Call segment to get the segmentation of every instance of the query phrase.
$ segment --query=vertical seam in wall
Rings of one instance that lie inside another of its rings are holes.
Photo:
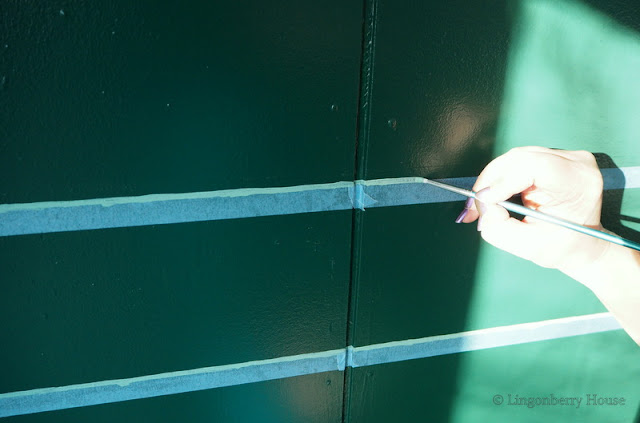
[[[354,169],[354,181],[361,179],[366,179],[366,167],[370,130],[371,108],[377,15],[377,0],[363,0],[362,44],[360,68],[360,80],[356,123]],[[356,317],[358,298],[358,285],[360,269],[360,255],[362,240],[362,223],[361,210],[352,209],[351,257],[347,312],[346,347],[353,345],[355,334]],[[351,386],[352,367],[346,367],[344,375],[342,411],[342,422],[350,422]]]

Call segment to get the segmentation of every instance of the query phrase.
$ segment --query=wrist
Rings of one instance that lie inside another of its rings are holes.
[[[558,269],[562,272],[593,290],[593,284],[601,280],[606,276],[605,269],[613,263],[616,256],[620,254],[619,248],[625,248],[616,245],[604,240],[595,238],[588,238],[574,252]]]
[[[609,285],[612,279],[623,279],[628,278],[628,275],[638,275],[640,271],[640,254],[636,251],[625,247],[601,240],[603,244],[602,248],[593,260],[577,261],[568,266],[559,269],[564,273],[576,280],[580,282],[600,297],[604,293],[611,294]]]

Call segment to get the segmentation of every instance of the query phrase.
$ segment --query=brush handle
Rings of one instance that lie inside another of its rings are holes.
[[[640,244],[634,242],[630,240],[611,234],[574,223],[564,219],[559,218],[513,203],[506,201],[497,203],[508,210],[525,216],[529,216],[537,219],[543,221],[557,225],[619,245],[640,251]],[[435,181],[423,178],[423,182],[467,197],[476,198],[475,192],[447,184],[439,181]]]
[[[545,222],[552,223],[575,231],[601,239],[623,246],[640,251],[640,244],[634,242],[624,238],[601,231],[587,227],[559,218],[513,203],[506,201],[497,203],[501,206],[508,210],[525,216],[529,216]]]

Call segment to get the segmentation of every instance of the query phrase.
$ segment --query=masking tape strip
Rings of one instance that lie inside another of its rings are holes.
[[[370,207],[382,207],[446,202],[463,200],[463,196],[422,183],[422,178],[396,178],[299,186],[278,188],[240,189],[180,194],[158,194],[135,197],[122,197],[102,199],[0,205],[0,236],[5,236],[125,227],[205,221],[327,211],[345,210],[353,208],[364,210]],[[605,189],[640,188],[640,167],[615,169],[603,169]],[[439,179],[446,183],[468,189],[474,185],[475,177]]]
[[[411,340],[398,341],[362,347],[354,348],[352,367],[359,367],[464,352],[568,337],[621,329],[620,325],[610,313],[594,314],[500,327],[443,335]]]
[[[620,329],[619,323],[608,313],[595,314],[485,329],[431,337],[340,349],[271,359],[158,374],[146,376],[0,394],[0,417],[4,417],[109,403],[216,388],[332,371],[342,371],[347,367],[360,367],[456,353],[602,332]]]
[[[337,370],[341,365],[344,370],[344,349],[291,356],[280,358],[172,372],[132,378],[97,382],[0,394],[0,417],[34,413],[161,396],[221,387],[237,385]]]
[[[391,178],[365,181],[361,180],[357,181],[358,184],[362,185],[365,192],[371,199],[375,199],[375,202],[371,202],[366,206],[371,207],[380,207],[448,202],[465,200],[463,199],[467,198],[459,194],[444,190],[428,184],[423,183],[422,178]],[[438,179],[439,181],[463,188],[470,189],[473,185],[476,178],[469,177],[467,178],[460,178]]]
[[[353,182],[339,182],[337,183],[279,188],[245,189],[228,190],[182,194],[160,194],[144,196],[58,202],[0,205],[0,236],[137,226],[265,216],[336,210],[352,209]]]

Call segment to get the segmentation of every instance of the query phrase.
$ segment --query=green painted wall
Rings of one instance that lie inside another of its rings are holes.
[[[0,9],[0,204],[279,186],[407,176],[450,177],[477,175],[491,158],[519,145],[537,144],[606,153],[617,166],[640,166],[639,134],[640,11],[633,1],[558,2],[549,0],[412,2],[384,0],[357,2],[78,1],[32,2],[5,0]],[[555,272],[542,269],[483,244],[473,226],[453,224],[462,203],[424,205],[0,238],[0,315],[1,363],[0,393],[190,369],[599,312],[605,310],[585,288]],[[617,331],[183,394],[8,418],[6,422],[74,421],[232,421],[243,422],[536,421],[633,422],[640,419],[640,350],[623,332]],[[626,407],[530,408],[492,404],[493,395],[581,395],[626,396]],[[606,193],[607,225],[637,240],[639,188]]]
[[[165,1],[43,2],[3,1],[0,7],[1,46],[0,203],[79,199],[332,182],[353,179],[360,61],[362,6],[353,2],[257,2]],[[0,238],[0,265],[4,291],[0,296],[1,392],[136,376],[341,348],[345,344],[350,267],[351,211],[276,217]],[[342,411],[343,375],[337,372],[237,387],[10,418],[6,421],[301,421],[340,421]]]

